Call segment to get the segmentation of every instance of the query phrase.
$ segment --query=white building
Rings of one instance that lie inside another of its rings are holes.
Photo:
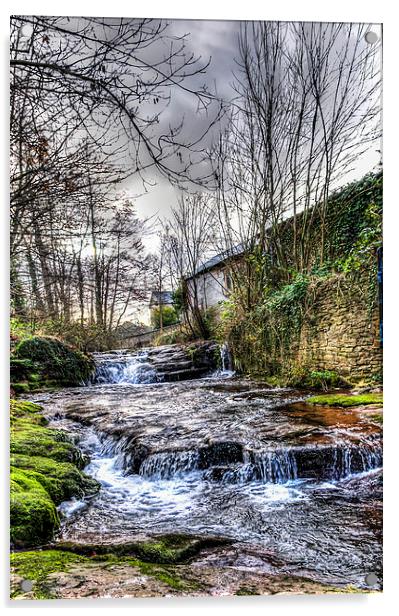
[[[241,246],[236,246],[232,250],[226,251],[212,258],[199,267],[193,275],[185,279],[188,298],[188,304],[192,306],[196,286],[196,290],[198,301],[198,307],[203,310],[216,306],[227,299],[232,289],[232,280],[229,265],[232,259],[237,259],[243,254],[243,250]]]

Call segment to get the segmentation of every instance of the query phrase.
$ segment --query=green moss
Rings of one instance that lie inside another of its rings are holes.
[[[41,412],[42,408],[39,404],[27,401],[15,400],[11,399],[10,402],[10,406],[11,410],[15,412],[18,416],[22,416],[28,414],[35,414]]]
[[[167,534],[148,541],[132,542],[114,545],[104,544],[78,544],[67,542],[59,544],[60,549],[63,549],[88,556],[94,553],[100,556],[115,554],[118,558],[134,556],[143,561],[161,564],[177,564],[184,563],[197,554],[203,549],[227,544],[228,540],[215,537],[202,537],[180,534]]]
[[[14,390],[16,394],[21,394],[28,393],[30,392],[30,388],[29,383],[25,382],[13,382],[12,381],[11,386]]]
[[[67,571],[69,567],[78,563],[90,561],[87,558],[74,554],[57,550],[50,550],[46,551],[30,551],[10,554],[10,564],[16,574],[23,578],[34,582],[33,594],[36,599],[43,599],[52,598],[50,593],[46,585],[47,576],[55,572],[60,572]],[[17,594],[21,595],[22,591]]]
[[[36,599],[42,599],[53,598],[47,582],[47,577],[52,573],[68,571],[69,567],[79,564],[87,564],[93,562],[104,563],[104,566],[125,565],[137,568],[141,574],[155,578],[175,590],[188,592],[201,587],[197,582],[185,579],[175,567],[144,562],[138,559],[130,557],[121,557],[114,554],[87,557],[63,550],[44,550],[42,551],[30,551],[11,554],[10,563],[14,573],[23,578],[34,582],[33,594]],[[22,590],[14,593],[13,597],[23,594]]]
[[[40,374],[35,373],[31,373],[29,376],[29,380],[31,383],[38,382],[42,379],[41,378]]]
[[[136,560],[130,562],[138,567],[141,573],[155,578],[164,583],[175,590],[182,591],[193,591],[201,586],[197,583],[184,579],[182,576],[178,575],[175,568],[158,565],[152,563],[144,562]]]
[[[235,593],[235,595],[240,596],[258,595],[260,593],[253,587],[252,587],[240,586]]]
[[[314,396],[307,399],[306,402],[310,404],[330,406],[331,407],[353,407],[373,404],[374,405],[382,405],[383,401],[383,396],[379,393],[374,394],[363,394],[359,395],[339,394],[329,394],[318,396]]]
[[[47,457],[62,462],[70,462],[75,464],[80,467],[83,467],[84,461],[80,452],[72,443],[68,442],[66,434],[62,431],[56,430],[32,423],[30,420],[18,419],[13,423],[12,428],[10,450],[11,454],[21,454],[25,455]]]
[[[16,346],[12,360],[14,368],[14,373],[20,374],[22,369],[28,381],[37,386],[44,385],[48,380],[61,385],[78,385],[87,380],[95,369],[92,359],[55,338],[32,336],[23,340]]]
[[[11,538],[16,545],[31,546],[47,541],[60,524],[55,505],[73,496],[82,497],[86,494],[91,494],[98,490],[99,484],[79,471],[86,462],[80,452],[68,439],[66,433],[44,426],[48,422],[40,413],[41,407],[29,402],[12,400],[10,404],[11,428],[11,440],[10,444],[11,456]]]
[[[10,512],[11,540],[18,545],[34,545],[43,541],[50,539],[54,531],[59,525],[59,520],[56,508],[48,493],[42,485],[34,478],[25,473],[22,469],[11,469],[10,482]]]
[[[383,424],[383,414],[381,413],[377,413],[369,415],[369,418],[373,421],[380,424]]]
[[[181,562],[188,559],[192,555],[198,552],[199,545],[197,540],[187,536],[181,535],[166,535],[156,541],[143,542],[137,545],[137,554],[142,558],[151,562],[162,563],[174,563]]]
[[[12,466],[23,469],[33,477],[46,489],[57,504],[74,496],[81,497],[85,494],[90,494],[95,493],[98,489],[99,484],[93,479],[87,476],[70,463],[61,463],[44,457],[36,456],[12,455],[10,461]]]
[[[37,423],[41,425],[46,425],[47,421],[43,416],[39,414],[42,409],[43,408],[39,405],[31,402],[18,400],[10,400],[10,417],[11,425],[13,426],[18,418],[29,418],[30,422]]]
[[[136,558],[119,556],[112,554],[95,556],[91,559],[103,562],[107,562],[111,565],[129,565],[138,568],[140,572],[144,575],[152,577],[162,582],[175,590],[186,591],[194,590],[201,587],[199,584],[191,580],[186,580],[181,574],[181,570],[177,571],[177,567],[170,565],[164,565],[140,560]]]
[[[34,366],[33,362],[29,359],[24,359],[10,358],[10,372],[11,380],[15,380],[17,381],[24,380],[28,378],[30,374],[34,370]]]

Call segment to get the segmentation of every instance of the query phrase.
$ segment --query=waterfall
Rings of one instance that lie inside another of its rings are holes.
[[[94,384],[118,384],[122,383],[139,384],[147,384],[157,382],[160,380],[156,370],[152,364],[148,362],[148,355],[145,351],[134,355],[130,355],[123,352],[119,354],[101,355],[96,366],[96,370],[92,382]]]
[[[261,480],[266,483],[286,483],[287,481],[294,480],[298,477],[298,470],[295,455],[291,449],[282,449],[278,450],[254,452],[244,455],[244,460],[249,462],[249,458],[255,470],[255,475],[258,475]]]
[[[113,457],[115,468],[121,469],[126,474],[133,473],[154,480],[172,479],[194,471],[204,472],[204,479],[217,482],[243,484],[259,481],[266,484],[282,484],[299,479],[311,479],[338,481],[362,473],[382,467],[382,450],[378,447],[373,447],[368,444],[356,445],[340,445],[336,447],[322,449],[310,447],[278,449],[263,451],[243,450],[241,461],[218,456],[206,456],[207,448],[163,451],[150,453],[144,449],[137,448],[131,438],[122,437],[118,439],[108,438],[101,441],[101,456]],[[309,461],[313,460],[316,452],[321,462],[309,475]]]
[[[382,449],[378,447],[374,447],[369,444],[354,446],[345,446],[336,448],[334,454],[334,458],[331,470],[331,479],[338,480],[360,473],[366,472],[378,468],[382,466]]]
[[[199,451],[193,450],[187,450],[185,451],[178,451],[162,452],[150,455],[143,461],[140,467],[139,474],[145,477],[150,477],[154,479],[169,479],[197,469],[199,465]]]
[[[243,450],[243,462],[229,466],[217,466],[209,469],[206,474],[208,479],[225,483],[231,483],[244,484],[255,481],[262,481],[263,483],[282,484],[299,479],[311,479],[337,481],[380,468],[382,464],[382,452],[381,447],[366,443],[355,445],[340,445],[330,448],[316,448],[312,447],[280,449],[261,451]],[[315,454],[320,462],[314,466]],[[309,465],[313,467],[309,473]]]
[[[229,347],[226,341],[220,347],[221,370],[221,373],[225,375],[233,375],[234,373],[233,367],[233,363]]]

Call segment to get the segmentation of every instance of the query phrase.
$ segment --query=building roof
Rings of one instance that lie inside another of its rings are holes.
[[[230,259],[239,256],[243,254],[245,250],[244,245],[241,243],[217,255],[208,260],[198,267],[192,275],[186,277],[186,281],[198,275],[203,274],[223,265]]]
[[[152,291],[149,304],[150,308],[161,305],[171,305],[174,303],[173,296],[173,291]]]

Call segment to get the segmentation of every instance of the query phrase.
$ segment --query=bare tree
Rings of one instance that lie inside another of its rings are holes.
[[[186,316],[188,324],[193,333],[197,334],[206,339],[209,335],[204,308],[201,304],[199,283],[195,274],[214,245],[215,212],[213,207],[211,195],[203,193],[182,195],[179,201],[178,206],[172,209],[170,240],[171,252],[173,256],[174,270],[180,283],[183,287],[186,304]]]
[[[229,126],[221,135],[218,146],[211,154],[218,188],[215,198],[219,213],[221,235],[227,249],[239,243],[245,257],[245,266],[236,269],[237,286],[242,290],[241,297],[247,308],[256,303],[272,276],[287,280],[292,270],[306,272],[317,262],[322,263],[326,258],[325,221],[328,199],[332,189],[341,186],[356,161],[379,135],[379,87],[378,45],[367,45],[364,36],[367,30],[366,26],[355,24],[253,22],[243,24],[239,38],[239,54],[235,87],[237,95],[231,109]],[[292,254],[286,252],[282,239],[290,226],[293,242]],[[311,230],[317,219],[321,235],[315,247],[311,240]]]
[[[126,161],[125,174],[140,173],[144,179],[144,170],[155,167],[173,181],[180,179],[193,180],[190,169],[201,158],[203,137],[219,117],[220,103],[205,85],[198,86],[197,76],[206,72],[209,62],[203,62],[187,48],[187,36],[177,37],[170,33],[168,24],[158,20],[138,19],[41,17],[14,16],[11,20],[11,47],[12,95],[11,114],[16,133],[21,127],[20,119],[27,112],[32,114],[37,124],[36,129],[44,131],[44,125],[57,132],[59,147],[75,133],[85,134],[105,157],[111,153]],[[180,90],[197,102],[197,109],[212,114],[202,134],[196,134],[191,126],[190,136],[184,132],[182,117],[171,125],[167,110],[175,91]]]

